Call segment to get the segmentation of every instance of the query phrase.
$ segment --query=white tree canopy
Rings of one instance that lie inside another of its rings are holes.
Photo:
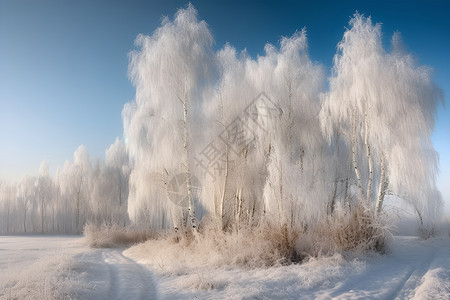
[[[330,90],[325,96],[320,118],[324,135],[330,139],[338,130],[348,142],[352,143],[353,130],[356,126],[356,151],[361,171],[366,171],[372,160],[375,164],[379,182],[382,172],[380,168],[386,168],[386,178],[389,182],[389,187],[393,192],[409,201],[415,206],[420,205],[422,210],[436,213],[442,202],[436,193],[437,157],[430,139],[435,122],[438,103],[443,100],[441,90],[434,85],[429,67],[418,66],[412,57],[404,51],[398,33],[393,36],[393,50],[390,54],[383,49],[380,23],[373,25],[370,19],[356,13],[350,22],[351,28],[346,31],[343,39],[338,46],[339,51],[334,58],[333,75],[330,79]],[[362,182],[370,182],[368,172],[362,172]],[[370,157],[365,149],[369,146],[371,150]],[[380,163],[384,157],[384,164]]]

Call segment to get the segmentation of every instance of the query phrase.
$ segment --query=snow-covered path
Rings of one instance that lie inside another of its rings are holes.
[[[366,298],[375,299],[450,299],[450,244],[448,238],[440,239],[438,238],[426,241],[421,240],[416,237],[396,237],[390,253],[386,256],[368,259],[364,271],[351,274],[333,288],[320,295],[324,298],[331,296],[337,299],[362,299]]]
[[[123,249],[95,249],[79,254],[75,258],[83,282],[89,283],[88,289],[78,291],[78,296],[83,299],[109,299],[113,300],[132,299],[156,299],[157,297],[155,284],[150,270],[122,255]]]

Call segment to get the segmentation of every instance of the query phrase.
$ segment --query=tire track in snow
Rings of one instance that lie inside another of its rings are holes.
[[[437,254],[437,250],[435,248],[426,259],[420,263],[417,267],[410,271],[408,275],[404,277],[402,284],[399,285],[395,295],[395,291],[393,297],[395,299],[413,299],[415,291],[420,285],[422,281],[423,276],[429,271],[431,265],[436,258]]]
[[[450,272],[448,268],[450,260],[449,257],[450,252],[445,237],[444,239],[434,238],[435,239],[431,245],[427,247],[427,256],[423,258],[421,262],[419,262],[405,279],[395,295],[395,299],[421,299],[425,298],[430,299],[449,299],[448,293],[450,289],[449,281],[450,277]],[[433,288],[426,287],[431,284],[426,279],[430,280],[430,276],[434,276],[432,284]],[[427,293],[429,293],[434,296],[428,296]]]
[[[424,277],[433,267],[436,261],[448,255],[440,249],[448,245],[447,240],[422,241],[418,238],[404,237],[398,237],[391,252],[386,256],[382,256],[366,260],[367,267],[365,270],[351,274],[343,281],[337,284],[334,288],[316,293],[314,292],[314,298],[329,299],[329,296],[336,299],[414,299],[417,291],[424,282]]]
[[[78,270],[81,274],[81,280],[88,284],[89,288],[75,292],[79,296],[83,299],[118,299],[157,299],[156,287],[151,272],[146,268],[127,257],[123,256],[123,249],[98,249],[91,250],[75,257],[78,266]]]

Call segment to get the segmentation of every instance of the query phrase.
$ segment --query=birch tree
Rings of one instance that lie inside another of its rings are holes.
[[[112,192],[113,206],[113,210],[119,222],[126,222],[128,190],[129,176],[131,168],[128,155],[126,151],[126,145],[122,140],[118,139],[107,149],[105,156],[105,166],[108,172],[110,172],[112,186],[109,187]]]
[[[409,201],[420,201],[427,206],[437,207],[440,200],[434,196],[437,158],[430,140],[431,133],[434,126],[437,105],[442,98],[442,94],[433,82],[429,68],[417,66],[411,55],[400,51],[398,34],[394,34],[392,54],[385,51],[382,44],[381,24],[373,25],[370,19],[356,13],[350,22],[351,28],[347,30],[338,46],[339,51],[334,58],[333,74],[330,80],[330,91],[326,94],[321,114],[321,122],[324,133],[329,139],[338,128],[352,149],[352,160],[358,189],[361,197],[368,201],[375,200],[377,213],[381,211],[384,197],[389,186],[397,194],[408,195]],[[379,183],[375,194],[375,181]],[[417,163],[408,163],[412,158]]]
[[[124,107],[123,114],[125,135],[129,142],[127,148],[136,165],[129,180],[136,192],[129,197],[129,210],[131,219],[135,217],[134,210],[145,202],[159,210],[167,211],[170,206],[166,201],[166,194],[164,190],[156,190],[157,195],[152,195],[152,200],[146,198],[151,189],[161,189],[154,183],[145,182],[155,173],[160,174],[156,177],[165,176],[164,169],[171,178],[179,173],[184,173],[188,202],[187,208],[191,229],[195,231],[197,226],[191,182],[192,178],[192,136],[198,134],[201,127],[201,116],[191,117],[192,113],[201,107],[203,100],[203,88],[207,85],[211,63],[213,39],[205,22],[197,20],[197,12],[190,4],[186,9],[178,11],[173,21],[165,18],[161,26],[150,36],[139,35],[135,43],[141,49],[130,54],[130,77],[136,88],[136,99]],[[155,219],[161,218],[155,215]]]
[[[26,175],[21,181],[19,187],[19,199],[20,199],[23,212],[23,232],[27,233],[27,221],[28,221],[27,217],[33,204],[35,200],[36,192],[36,178],[28,175]]]
[[[85,206],[89,204],[87,200],[88,192],[88,186],[90,163],[87,149],[84,145],[80,145],[74,153],[73,162],[69,161],[65,162],[62,172],[61,181],[61,191],[64,195],[65,201],[69,201],[64,208],[66,211],[66,215],[72,215],[71,219],[75,221],[75,224],[66,229],[66,231],[79,233],[82,229],[82,225],[84,225],[85,217],[84,211],[87,210]],[[67,223],[68,219],[63,221]]]
[[[37,183],[38,195],[39,207],[40,213],[41,229],[41,233],[44,233],[44,229],[45,209],[47,205],[52,203],[52,193],[51,191],[52,187],[52,183],[51,179],[49,175],[49,168],[48,163],[44,160],[41,164],[39,171],[39,175]]]

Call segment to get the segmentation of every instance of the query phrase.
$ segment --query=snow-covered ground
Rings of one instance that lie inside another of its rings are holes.
[[[168,273],[162,268],[149,268],[150,259],[137,248],[131,250],[117,249],[88,249],[81,242],[81,237],[17,236],[0,237],[0,299],[41,299],[62,298],[69,296],[74,299],[264,299],[449,299],[450,291],[450,237],[438,237],[424,241],[416,237],[394,237],[389,255],[373,255],[361,258],[345,258],[340,255],[325,258],[313,259],[303,264],[253,270],[233,268],[209,269],[205,268],[189,269],[175,273]]]
[[[70,271],[74,269],[76,263],[74,257],[85,250],[80,242],[80,237],[68,236],[0,236],[0,299],[47,299],[64,298],[73,287],[82,285],[76,276]]]
[[[0,299],[122,299],[157,299],[153,277],[149,269],[123,256],[124,249],[89,249],[84,245],[81,237],[77,236],[52,237],[46,236],[9,236],[0,238]]]

